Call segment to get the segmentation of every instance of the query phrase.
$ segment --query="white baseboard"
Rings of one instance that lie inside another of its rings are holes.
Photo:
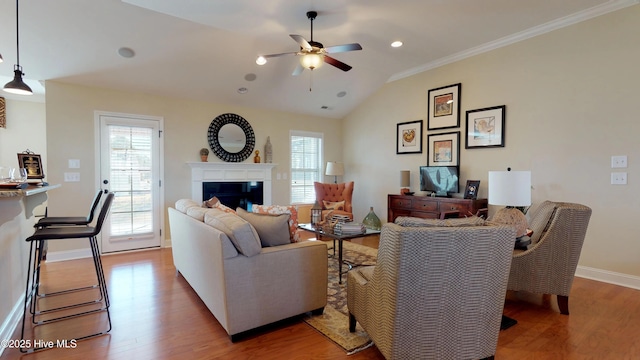
[[[626,287],[640,290],[640,277],[604,270],[582,266],[578,266],[576,272],[576,276],[589,279],[603,282]]]
[[[18,326],[21,324],[23,313],[24,299],[24,295],[22,295],[12,309],[8,315],[4,320],[0,328],[0,340],[20,340],[13,337],[13,334]],[[0,356],[1,356],[5,348],[0,346]]]
[[[47,262],[56,262],[70,260],[85,258],[92,257],[92,253],[90,248],[83,249],[71,250],[65,251],[47,252],[46,259]]]

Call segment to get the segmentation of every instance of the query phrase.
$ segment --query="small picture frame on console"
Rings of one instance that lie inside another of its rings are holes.
[[[465,199],[477,199],[478,191],[480,183],[480,180],[467,180],[465,189],[464,198]]]
[[[29,153],[17,153],[18,159],[19,167],[27,169],[27,179],[42,179],[45,177],[44,172],[42,166],[41,156],[37,154]]]

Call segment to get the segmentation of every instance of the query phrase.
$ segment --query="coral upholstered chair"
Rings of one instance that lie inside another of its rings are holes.
[[[352,207],[352,198],[354,185],[354,181],[351,182],[335,184],[314,182],[316,200],[323,210],[322,213],[323,218],[330,212],[333,214],[346,215],[353,220]]]

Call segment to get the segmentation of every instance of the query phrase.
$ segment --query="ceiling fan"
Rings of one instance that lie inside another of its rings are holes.
[[[291,75],[295,76],[299,75],[305,68],[312,70],[319,67],[325,62],[344,71],[349,71],[352,67],[332,57],[327,55],[337,53],[358,50],[362,50],[361,44],[356,43],[332,46],[325,48],[322,43],[313,40],[313,21],[318,15],[316,11],[308,11],[306,14],[311,23],[311,40],[308,41],[300,35],[290,34],[290,37],[300,45],[300,50],[296,52],[281,53],[277,54],[263,55],[259,56],[255,62],[259,65],[263,65],[267,62],[267,58],[278,57],[288,55],[292,55],[301,56],[300,62]]]

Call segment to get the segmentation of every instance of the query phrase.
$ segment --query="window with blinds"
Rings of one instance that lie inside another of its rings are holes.
[[[310,132],[293,131],[290,133],[291,155],[291,203],[315,203],[314,181],[321,181],[322,175],[322,158],[323,134]]]

